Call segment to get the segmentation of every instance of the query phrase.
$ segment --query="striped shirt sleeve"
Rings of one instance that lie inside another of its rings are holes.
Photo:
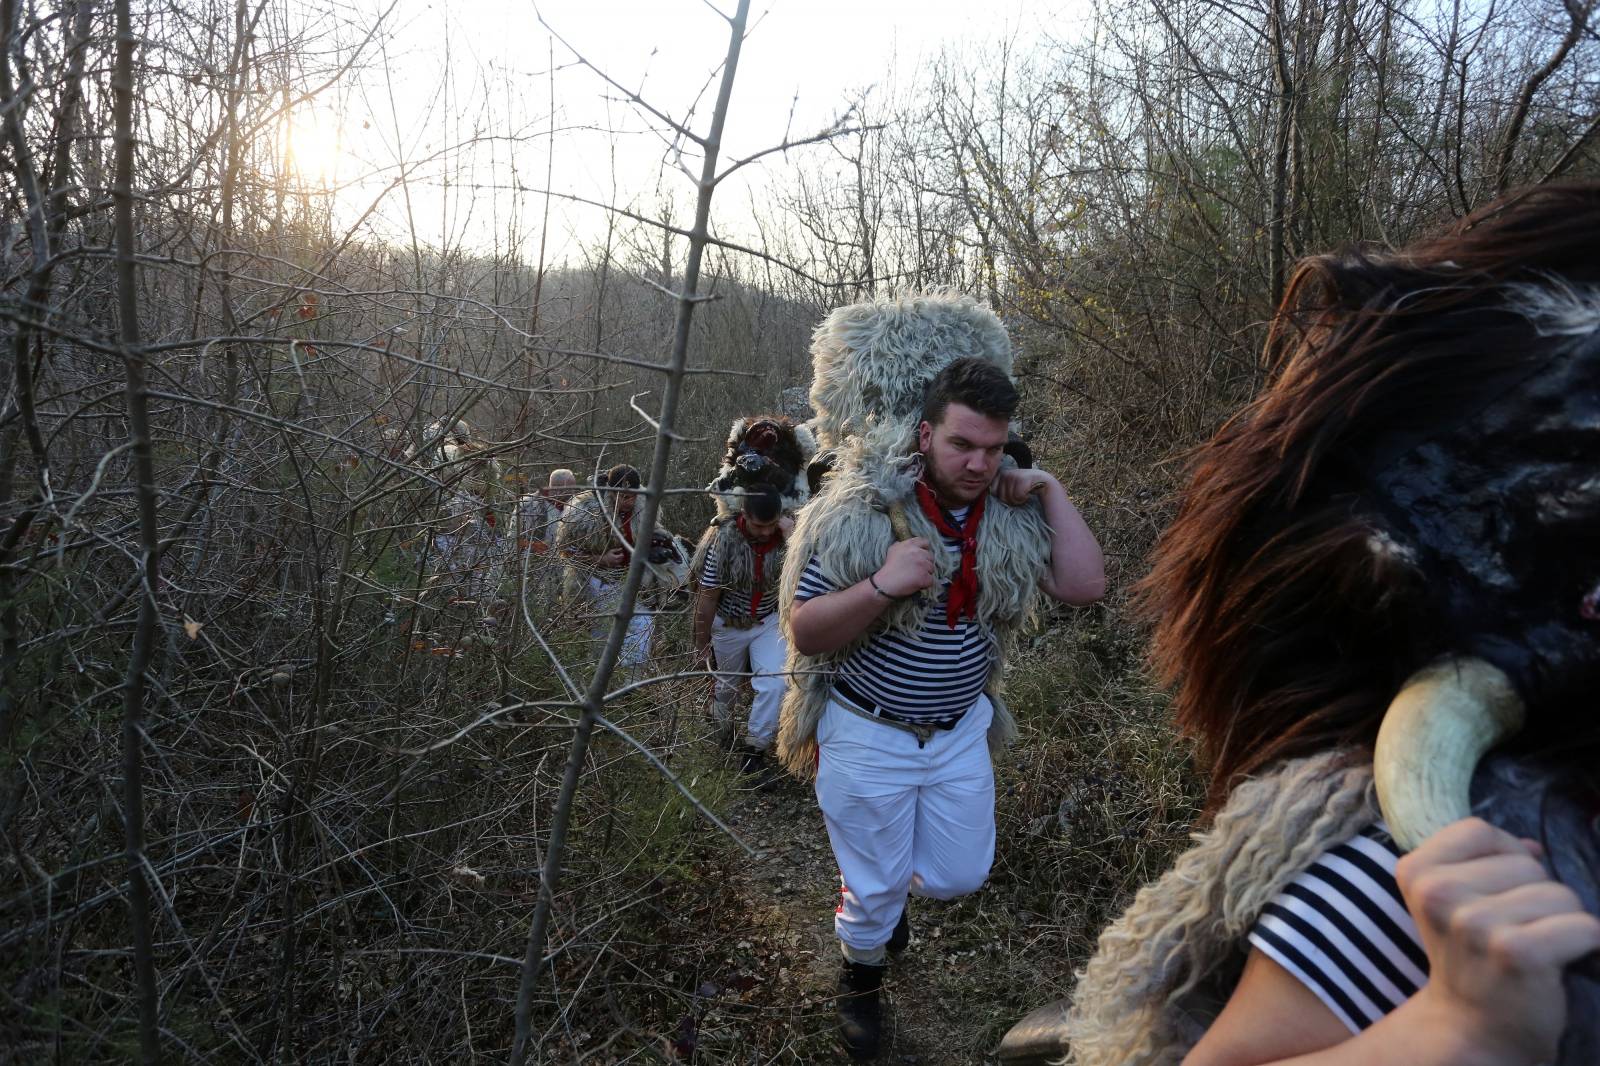
[[[720,584],[718,566],[718,553],[714,544],[707,552],[704,560],[700,582],[702,588],[717,588]]]
[[[799,580],[794,598],[797,603],[837,591],[836,587],[823,573],[818,558],[814,554],[808,561]]]
[[[1320,999],[1353,1033],[1363,1030],[1410,998],[1427,982],[1428,964],[1416,926],[1404,905],[1394,873],[1401,852],[1380,822],[1324,853],[1267,905],[1250,935],[1250,943],[1287,970]]]

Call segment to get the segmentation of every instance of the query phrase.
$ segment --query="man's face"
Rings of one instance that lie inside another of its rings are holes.
[[[576,491],[576,483],[575,479],[558,480],[551,481],[546,490],[547,497],[559,503],[565,504]]]
[[[631,515],[635,509],[637,493],[630,491],[616,493],[616,511],[618,515]]]
[[[781,514],[769,520],[759,520],[746,512],[744,516],[746,534],[755,541],[763,541],[768,539],[778,531]]]
[[[973,503],[984,493],[999,471],[1009,430],[1009,418],[983,414],[963,404],[951,402],[937,425],[924,421],[919,427],[919,450],[924,456],[927,479],[943,505],[959,507]]]

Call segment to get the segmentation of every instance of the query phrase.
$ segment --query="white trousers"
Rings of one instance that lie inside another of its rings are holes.
[[[819,757],[816,792],[841,876],[841,900],[835,915],[835,929],[848,959],[878,964],[910,893],[943,900],[977,891],[989,873],[995,848],[994,779],[986,738],[994,707],[983,695],[951,731],[935,731],[922,746],[911,732],[863,717],[831,701],[818,726]]]
[[[617,664],[626,667],[635,667],[647,661],[653,636],[654,615],[636,601],[633,614],[628,621],[627,630]],[[614,614],[620,601],[621,582],[613,583],[591,576],[588,582],[594,611],[603,615]],[[604,639],[609,633],[613,620],[607,617],[599,617],[591,629],[591,635],[597,639]]]
[[[720,614],[712,622],[711,640],[718,672],[715,685],[714,712],[719,723],[729,722],[744,677],[738,675],[749,673],[753,696],[746,734],[746,745],[762,752],[770,748],[778,729],[780,707],[788,681],[784,671],[788,649],[779,628],[779,615],[776,611],[757,625],[747,628],[728,625]]]

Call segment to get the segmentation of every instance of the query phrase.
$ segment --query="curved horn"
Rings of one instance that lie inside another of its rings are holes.
[[[1471,813],[1469,785],[1478,761],[1488,749],[1522,729],[1526,709],[1506,673],[1482,659],[1464,658],[1439,661],[1413,674],[1391,703],[1380,727],[1375,746],[1374,776],[1381,811],[1397,844],[1409,851],[1440,828]]]

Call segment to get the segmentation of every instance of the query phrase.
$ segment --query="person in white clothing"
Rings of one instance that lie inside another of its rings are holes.
[[[637,468],[619,463],[602,473],[593,491],[578,496],[563,512],[556,531],[558,549],[568,563],[568,599],[586,598],[593,612],[592,636],[597,640],[605,640],[619,607],[623,580],[639,537],[633,529],[641,478]],[[655,614],[637,601],[626,623],[626,633],[618,662],[622,667],[639,667],[649,660]],[[642,539],[648,550],[656,537],[646,533]],[[665,531],[658,526],[657,532],[665,537]]]
[[[987,740],[1002,711],[991,678],[1004,634],[1038,590],[1061,602],[1084,604],[1104,594],[1102,551],[1056,478],[1043,471],[1001,464],[1018,395],[1005,370],[991,360],[971,356],[949,362],[926,387],[910,469],[921,474],[888,504],[888,517],[864,512],[857,527],[847,511],[861,492],[850,473],[836,474],[801,515],[792,567],[806,551],[787,620],[795,652],[832,666],[832,687],[814,724],[816,792],[843,882],[834,924],[846,960],[839,984],[841,1039],[852,1058],[874,1058],[880,1043],[879,993],[886,957],[908,941],[907,894],[948,899],[975,891],[987,877],[995,846],[994,779]],[[802,716],[787,707],[782,748],[791,767],[804,759]],[[867,543],[887,543],[885,555],[863,558]]]
[[[775,740],[786,679],[784,668],[788,648],[779,627],[777,596],[785,538],[794,521],[783,513],[779,492],[770,488],[742,494],[742,510],[717,521],[700,572],[694,624],[694,644],[701,662],[715,667],[714,712],[722,731],[732,731],[733,709],[747,674],[753,694],[741,763],[743,772],[760,775],[766,768],[766,755]]]

